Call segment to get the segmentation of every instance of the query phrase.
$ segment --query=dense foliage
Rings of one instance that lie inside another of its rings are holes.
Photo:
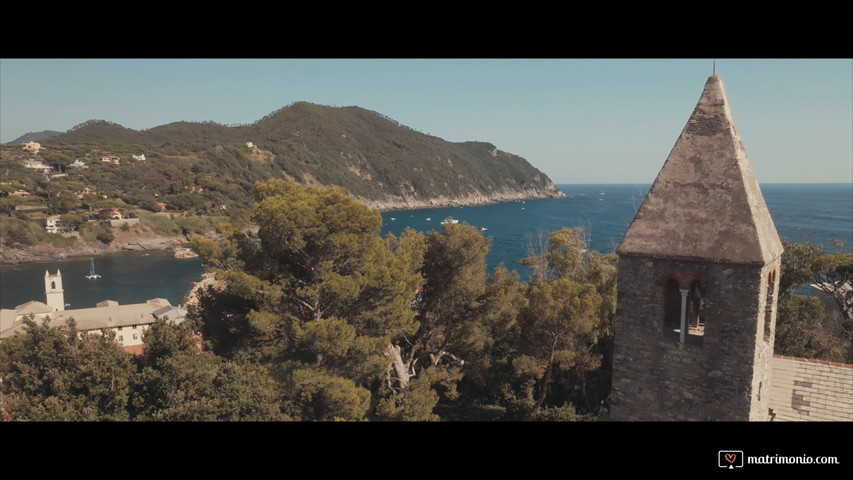
[[[285,178],[300,183],[343,187],[353,197],[369,203],[375,201],[390,203],[407,199],[426,201],[434,199],[517,193],[554,195],[558,192],[547,176],[520,157],[497,150],[494,145],[480,142],[453,143],[415,131],[377,113],[357,107],[330,107],[300,102],[281,109],[250,125],[225,126],[210,122],[177,122],[143,131],[135,131],[107,121],[94,120],[86,122],[61,135],[42,140],[43,148],[40,153],[23,155],[18,144],[7,146],[2,155],[8,160],[39,159],[53,169],[127,204],[141,206],[163,201],[176,210],[192,209],[201,212],[214,205],[228,205],[235,216],[251,206],[251,192],[255,182],[271,178]],[[86,161],[88,168],[69,168],[75,160]],[[104,156],[119,158],[120,164],[101,163]]]
[[[400,236],[380,237],[381,219],[378,212],[348,198],[341,189],[318,189],[272,180],[258,185],[252,220],[260,226],[258,243],[233,230],[222,244],[196,237],[194,247],[227,285],[224,290],[207,289],[195,313],[212,351],[229,359],[249,358],[269,368],[283,390],[282,407],[287,415],[298,420],[367,420],[416,421],[476,419],[529,420],[548,417],[579,418],[596,414],[609,386],[604,382],[588,382],[602,367],[602,359],[609,347],[615,303],[615,258],[560,249],[559,240],[581,234],[571,229],[554,234],[548,261],[566,264],[565,256],[579,256],[573,267],[524,285],[517,274],[501,267],[489,275],[485,264],[491,241],[473,226],[447,223],[441,232],[405,232]]]
[[[138,132],[104,120],[90,120],[60,135],[42,139],[39,153],[24,151],[20,143],[0,145],[0,168],[5,174],[0,186],[0,215],[15,219],[0,225],[4,246],[24,246],[63,241],[39,230],[48,215],[75,213],[90,216],[100,208],[117,207],[139,216],[146,232],[173,235],[183,229],[159,229],[138,212],[159,212],[191,218],[227,217],[232,225],[246,224],[250,220],[255,182],[283,178],[298,184],[341,186],[351,197],[377,208],[389,208],[430,205],[436,202],[478,203],[509,198],[553,197],[562,195],[547,176],[523,159],[483,142],[453,143],[410,129],[380,114],[357,107],[330,107],[298,102],[277,111],[250,125],[226,126],[210,122],[177,122]],[[90,236],[105,244],[113,241],[110,232],[98,232]]]
[[[193,246],[221,282],[203,290],[187,321],[177,326],[160,321],[144,333],[145,353],[134,357],[121,351],[110,335],[79,337],[72,322],[58,329],[28,319],[26,332],[0,342],[0,418],[7,420],[224,421],[591,421],[607,411],[616,299],[616,256],[590,251],[582,229],[566,229],[541,235],[523,263],[534,271],[528,283],[502,266],[489,273],[485,262],[492,240],[467,224],[446,223],[441,230],[381,236],[381,216],[340,189],[301,186],[281,179],[256,184],[251,221],[260,226],[256,240],[230,225],[222,225],[223,241],[194,237]],[[777,353],[850,361],[850,317],[834,319],[817,299],[794,295],[798,285],[818,280],[829,285],[850,280],[851,256],[829,254],[807,244],[786,244],[776,340]],[[205,349],[199,350],[193,333],[201,332]]]
[[[187,327],[159,321],[144,333],[145,353],[134,357],[124,351],[109,332],[105,335],[78,335],[73,320],[63,329],[27,319],[26,332],[4,340],[0,345],[0,420],[11,421],[268,421],[288,419],[280,413],[275,386],[260,366],[200,353]]]
[[[809,243],[794,243],[784,242],[782,273],[780,277],[780,294],[778,300],[775,352],[779,354],[847,363],[853,363],[853,253],[827,253],[821,244],[814,246]],[[810,285],[814,291],[813,295],[797,295],[802,285]],[[843,249],[843,244],[837,241],[836,246]]]

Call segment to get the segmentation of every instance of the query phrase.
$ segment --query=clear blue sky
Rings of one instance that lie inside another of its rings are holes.
[[[455,142],[485,141],[528,160],[557,183],[650,183],[659,171],[696,104],[708,77],[715,71],[722,77],[735,120],[760,183],[815,182],[853,182],[853,59],[716,59],[676,59],[0,59],[0,142],[10,142],[27,133],[45,130],[65,131],[90,119],[107,120],[138,131],[177,121],[211,121],[223,124],[252,123],[292,102],[303,101],[332,106],[358,106],[381,113],[410,128]]]

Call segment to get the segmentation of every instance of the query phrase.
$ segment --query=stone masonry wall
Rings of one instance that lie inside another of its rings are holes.
[[[770,367],[775,311],[765,316],[768,273],[778,269],[778,264],[764,266],[682,261],[624,255],[619,258],[618,298],[610,418],[617,421],[726,421],[769,420]],[[678,333],[663,329],[665,285],[668,278],[680,278],[684,289],[696,280],[701,282],[705,299],[704,318],[704,336],[688,336],[686,344],[678,344]],[[765,335],[764,320],[770,319],[769,335]]]

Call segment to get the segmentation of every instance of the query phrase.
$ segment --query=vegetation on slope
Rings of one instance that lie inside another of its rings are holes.
[[[40,152],[25,151],[20,144],[0,145],[0,215],[16,219],[4,227],[4,245],[25,245],[59,240],[34,233],[48,215],[76,214],[90,217],[101,208],[119,208],[140,218],[140,211],[172,213],[181,216],[225,216],[234,224],[248,223],[255,183],[277,178],[305,185],[341,187],[354,199],[379,209],[410,208],[436,205],[477,204],[526,198],[558,197],[563,195],[544,174],[520,157],[501,151],[485,142],[453,143],[415,131],[379,114],[357,107],[329,107],[300,102],[278,110],[251,125],[226,126],[210,122],[176,122],[138,132],[104,120],[90,120],[63,134],[44,139]]]
[[[181,179],[186,186],[222,181],[243,186],[271,178],[286,178],[298,183],[342,187],[354,198],[376,206],[398,207],[417,206],[434,201],[484,202],[513,195],[517,198],[558,196],[562,195],[546,175],[518,156],[498,150],[494,145],[483,142],[453,143],[415,131],[377,113],[357,107],[330,107],[301,102],[281,109],[250,125],[229,127],[213,123],[178,122],[138,132],[105,121],[91,121],[44,142],[48,148],[68,152],[69,157],[80,156],[86,150],[127,157],[145,153],[147,164],[159,170],[172,166],[188,172]],[[240,203],[238,198],[224,191],[224,197],[232,203]],[[157,181],[161,175],[143,180]]]
[[[607,411],[616,301],[616,257],[587,250],[582,230],[566,229],[552,233],[524,263],[535,271],[532,281],[523,284],[518,274],[499,267],[489,274],[484,261],[491,245],[479,230],[467,224],[445,224],[441,232],[413,232],[380,237],[380,213],[348,198],[342,189],[321,189],[275,180],[258,184],[251,219],[261,226],[259,243],[233,228],[223,225],[224,242],[194,238],[193,247],[213,269],[220,283],[202,289],[186,323],[174,326],[160,321],[144,334],[145,354],[135,357],[123,353],[110,336],[78,337],[73,324],[55,329],[31,321],[26,332],[0,342],[0,420],[270,421],[573,421],[592,420]],[[849,317],[837,325],[788,309],[780,304],[775,350],[783,354],[805,346],[808,353],[850,355]],[[828,256],[807,245],[787,245],[781,284],[782,297],[791,295],[796,284],[816,278],[831,282],[849,280],[850,256]],[[208,354],[200,354],[190,336],[201,331]],[[816,307],[807,302],[798,312],[814,312]]]

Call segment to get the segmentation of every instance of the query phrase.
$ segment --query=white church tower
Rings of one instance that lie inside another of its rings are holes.
[[[46,304],[54,311],[64,311],[65,304],[64,297],[64,291],[62,285],[62,280],[60,271],[57,268],[57,274],[51,275],[46,269],[45,278],[45,284]]]

